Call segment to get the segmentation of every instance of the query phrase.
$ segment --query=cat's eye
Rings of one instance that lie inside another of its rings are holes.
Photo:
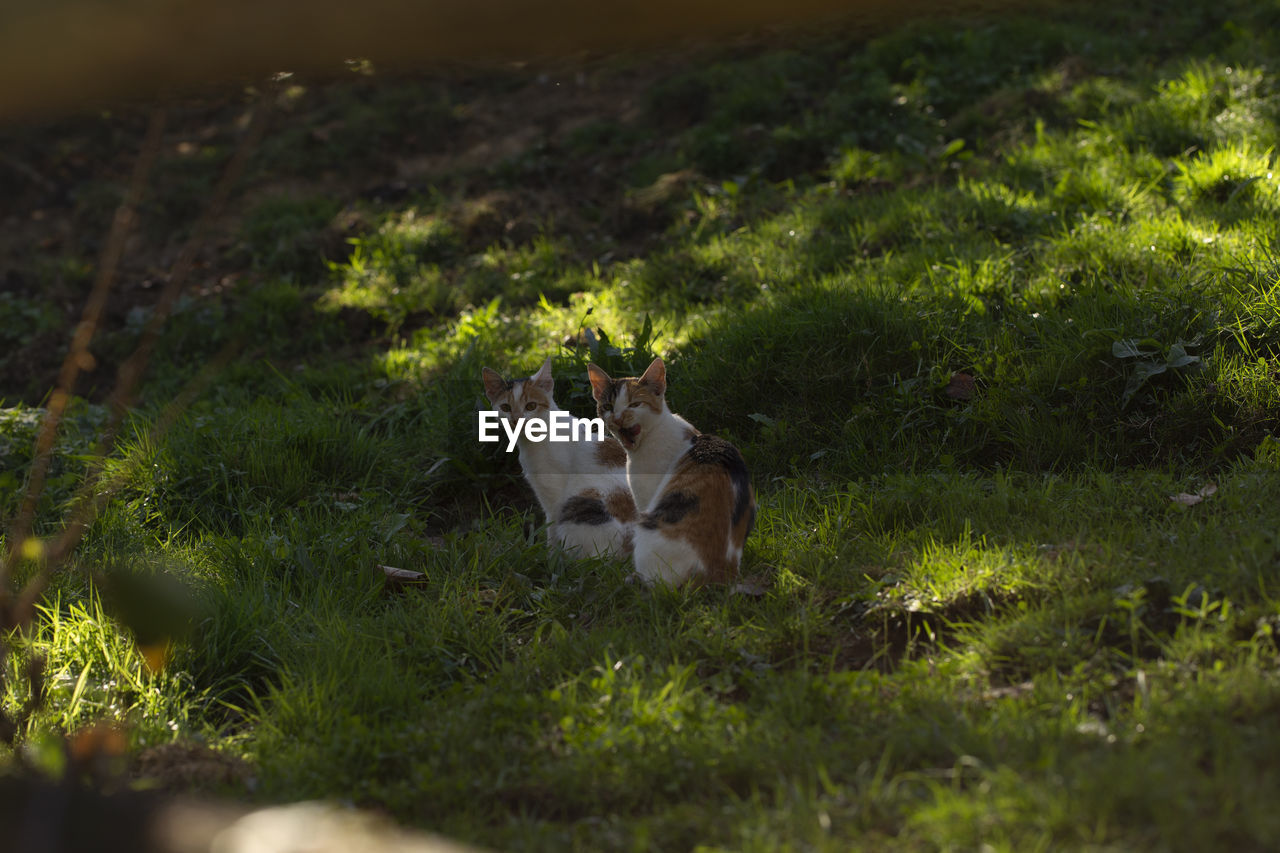
[[[634,402],[631,402],[628,407],[629,408],[634,408],[642,404],[638,401]]]
[[[511,406],[507,403],[502,403],[499,407],[501,411],[506,412],[511,412]]]
[[[534,402],[530,402],[526,404],[525,409],[527,411],[532,411],[537,408],[537,404]]]
[[[613,407],[612,408],[612,404],[604,404],[599,408],[603,412],[611,412]]]

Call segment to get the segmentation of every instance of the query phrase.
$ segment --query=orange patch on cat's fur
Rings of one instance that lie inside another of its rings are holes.
[[[641,527],[654,531],[665,540],[683,543],[692,550],[701,566],[698,574],[688,579],[699,584],[732,582],[737,577],[744,542],[753,525],[756,508],[753,490],[741,455],[732,444],[716,436],[699,434],[691,427],[688,449],[679,459],[658,501],[640,520]]]
[[[600,464],[610,467],[625,467],[627,459],[625,450],[617,439],[608,438],[604,441],[599,443],[596,449],[596,459]]]
[[[639,380],[629,379],[624,381],[629,383],[628,398],[631,402],[638,402],[646,406],[655,412],[661,412],[662,408],[661,397],[649,384]]]
[[[697,462],[685,456],[663,492],[664,497],[683,494],[696,496],[697,505],[677,521],[657,525],[658,531],[666,538],[683,540],[693,548],[704,566],[704,574],[694,580],[704,583],[729,583],[736,579],[740,559],[731,561],[726,552],[726,543],[731,542],[740,554],[749,529],[752,512],[744,513],[737,524],[732,524],[732,515],[736,496],[733,484],[726,470],[720,465]]]
[[[550,403],[550,396],[537,386],[531,383],[526,381],[524,389],[524,397],[526,402],[534,402],[544,408],[549,407]]]
[[[613,517],[622,522],[630,522],[635,520],[637,513],[637,509],[632,495],[626,490],[615,490],[609,494],[605,501],[605,506]]]

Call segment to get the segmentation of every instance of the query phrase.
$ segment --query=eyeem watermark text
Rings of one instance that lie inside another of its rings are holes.
[[[584,419],[575,417],[568,411],[558,410],[549,412],[550,422],[539,419],[522,418],[514,421],[503,419],[497,411],[488,410],[478,412],[478,440],[487,444],[501,441],[501,433],[505,433],[508,440],[506,451],[510,452],[515,448],[522,433],[526,440],[537,443],[544,441],[558,442],[603,441],[605,437],[605,425],[601,418]]]

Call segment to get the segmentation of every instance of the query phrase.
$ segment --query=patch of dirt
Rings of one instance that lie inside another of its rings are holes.
[[[881,592],[877,600],[848,608],[840,622],[854,621],[851,629],[837,626],[840,630],[832,639],[827,653],[832,655],[837,668],[850,670],[873,669],[886,673],[894,671],[901,660],[934,651],[947,643],[965,624],[997,614],[1020,599],[1020,594],[1014,591],[976,588],[943,602],[926,604],[914,598],[904,600],[894,596],[887,590]]]
[[[253,779],[252,766],[244,760],[196,743],[176,741],[147,748],[138,753],[131,761],[130,775],[136,779],[156,783],[167,792],[184,792],[229,789],[245,789],[251,785]]]

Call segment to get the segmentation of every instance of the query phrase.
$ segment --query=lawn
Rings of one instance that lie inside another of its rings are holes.
[[[783,36],[712,49],[411,77],[358,68],[336,82],[285,81],[265,96],[276,111],[159,341],[139,397],[104,465],[110,495],[0,665],[0,707],[14,715],[30,696],[29,661],[44,657],[46,699],[15,736],[27,764],[58,774],[61,738],[101,719],[120,724],[127,783],[191,787],[261,803],[330,798],[482,846],[510,850],[1273,849],[1280,845],[1280,184],[1274,147],[1280,130],[1280,8],[1273,2],[1140,0],[908,22],[895,27]],[[667,359],[672,409],[739,446],[751,470],[760,510],[742,562],[750,590],[642,588],[621,562],[553,560],[514,455],[475,440],[482,365],[525,376],[552,355],[560,406],[592,415],[586,363],[639,372],[656,353]],[[92,350],[102,366],[76,387],[34,526],[46,543],[61,529],[109,416],[109,381],[155,310],[151,298],[243,131],[244,95],[174,107],[139,218],[139,246]],[[80,311],[99,245],[68,238],[7,248],[13,270],[0,286],[0,519],[17,515],[57,349],[71,333],[50,293]],[[59,210],[68,232],[105,236],[147,123],[140,108],[0,133],[5,151],[76,188]],[[173,745],[229,770],[202,784],[165,769]],[[423,573],[421,583],[388,590],[380,565]],[[39,549],[28,548],[9,584],[34,576]],[[35,193],[12,171],[0,191]],[[0,744],[0,767],[16,773],[16,752]]]

